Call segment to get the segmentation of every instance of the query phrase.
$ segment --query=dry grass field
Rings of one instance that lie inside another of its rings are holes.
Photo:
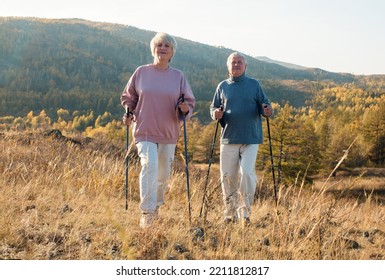
[[[256,200],[253,209],[250,227],[239,224],[225,225],[222,220],[222,205],[217,166],[213,165],[207,192],[209,201],[205,220],[199,216],[207,167],[190,164],[190,176],[192,223],[189,223],[185,177],[182,159],[177,160],[166,197],[166,203],[160,210],[160,218],[152,229],[139,229],[138,188],[139,165],[130,164],[128,210],[125,209],[125,167],[124,160],[125,148],[86,138],[70,141],[40,132],[1,132],[0,140],[0,259],[49,260],[107,260],[144,259],[241,260],[245,259],[286,260],[385,260],[385,171],[377,169],[362,170],[347,174],[341,173],[327,181],[322,177],[316,180],[312,187],[291,186],[279,188],[279,204],[275,206],[269,172],[260,174]]]

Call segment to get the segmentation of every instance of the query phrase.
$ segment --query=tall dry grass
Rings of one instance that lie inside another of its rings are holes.
[[[291,260],[314,259],[347,259],[351,260],[374,259],[385,259],[385,202],[383,174],[370,178],[363,174],[333,178],[323,187],[323,177],[310,188],[298,186],[280,187],[279,192],[279,206],[275,207],[269,173],[259,175],[257,195],[251,216],[252,226],[237,224],[224,225],[222,214],[223,208],[217,166],[212,165],[210,183],[207,190],[208,203],[206,220],[199,217],[207,166],[200,166],[190,163],[190,176],[192,219],[191,226],[188,216],[185,173],[182,160],[177,160],[166,197],[166,203],[160,210],[160,218],[150,230],[139,229],[138,188],[139,165],[131,164],[129,174],[129,204],[126,212],[124,191],[125,183],[124,144],[120,148],[102,141],[81,139],[82,145],[46,136],[41,132],[25,133],[3,132],[0,137],[0,259],[196,259],[224,260],[243,259]]]

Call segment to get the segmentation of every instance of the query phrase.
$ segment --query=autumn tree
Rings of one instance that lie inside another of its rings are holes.
[[[108,112],[104,112],[104,114],[98,116],[95,122],[95,127],[103,127],[105,126],[113,120],[112,114]]]
[[[51,123],[51,119],[46,115],[45,110],[42,110],[37,116],[33,116],[30,121],[31,124],[33,128],[47,128]]]
[[[270,122],[271,135],[273,146],[273,154],[275,167],[278,173],[277,181],[287,183],[291,182],[300,175],[305,176],[313,174],[318,170],[319,162],[319,152],[318,139],[312,119],[308,116],[295,109],[290,105],[286,104],[282,107],[273,104],[275,108],[275,113]],[[259,158],[267,163],[269,151],[268,145],[261,145]],[[263,134],[267,136],[266,128]]]
[[[382,98],[378,104],[372,106],[365,111],[363,122],[363,135],[371,145],[369,149],[368,155],[371,161],[377,164],[384,164],[385,142],[384,140],[385,136],[385,98]]]
[[[84,115],[78,116],[75,117],[72,124],[72,128],[77,131],[85,131],[88,126],[92,126],[94,118],[93,113],[93,111],[91,111],[88,115]]]

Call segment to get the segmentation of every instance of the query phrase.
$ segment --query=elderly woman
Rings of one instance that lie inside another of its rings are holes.
[[[180,130],[180,123],[183,119],[184,114],[187,120],[191,117],[195,104],[195,98],[186,78],[180,70],[170,67],[170,63],[177,49],[177,43],[171,35],[164,33],[157,33],[150,43],[151,51],[154,58],[153,63],[138,67],[130,78],[121,96],[121,104],[133,114],[128,117],[124,114],[123,121],[126,126],[133,122],[133,134],[141,164],[140,183],[140,208],[142,215],[140,219],[140,227],[149,228],[158,214],[158,209],[164,202],[164,196],[171,170],[171,164],[174,159],[175,150]]]

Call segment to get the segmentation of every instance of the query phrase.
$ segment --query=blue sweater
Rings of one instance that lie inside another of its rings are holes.
[[[249,77],[244,74],[238,77],[231,77],[218,84],[210,109],[210,114],[214,119],[213,112],[222,105],[225,111],[220,122],[222,127],[221,138],[221,144],[261,144],[263,141],[261,116],[263,113],[262,104],[264,103],[270,105],[270,103],[257,80]]]

